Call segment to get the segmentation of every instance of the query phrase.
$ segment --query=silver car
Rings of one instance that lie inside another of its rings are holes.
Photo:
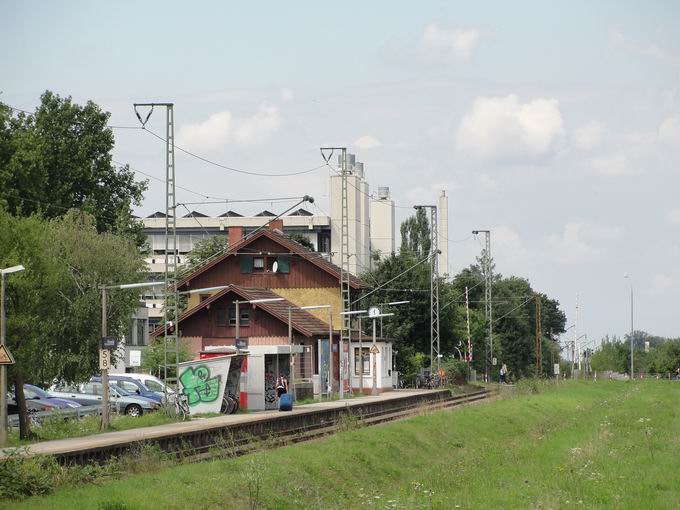
[[[149,412],[160,408],[160,404],[150,399],[130,394],[115,385],[109,384],[109,396],[111,405],[118,413],[130,416],[140,416],[145,412]],[[89,382],[84,384],[64,386],[53,386],[50,391],[53,396],[67,399],[75,401],[83,405],[92,405],[101,404],[102,400],[102,391],[103,387],[100,382]]]

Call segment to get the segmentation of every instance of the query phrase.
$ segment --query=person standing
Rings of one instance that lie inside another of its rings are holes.
[[[507,377],[508,369],[506,363],[503,362],[500,371],[500,382],[503,384],[507,383]]]
[[[278,379],[277,377],[276,386],[277,399],[278,399],[284,394],[288,392],[288,382],[286,378],[283,374],[284,373],[280,373]]]

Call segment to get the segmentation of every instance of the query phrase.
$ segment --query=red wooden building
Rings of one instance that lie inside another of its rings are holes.
[[[349,355],[339,355],[339,328],[341,321],[340,269],[317,253],[289,239],[276,229],[264,229],[243,239],[239,228],[229,230],[230,247],[223,254],[214,257],[178,282],[179,291],[224,286],[222,290],[190,296],[187,310],[179,318],[179,333],[193,355],[211,346],[232,346],[236,344],[237,300],[239,314],[238,335],[251,354],[248,365],[248,394],[251,408],[261,408],[258,382],[265,379],[262,395],[265,409],[273,404],[269,400],[273,391],[273,380],[280,372],[291,380],[313,382],[315,393],[324,392],[325,375],[329,360],[334,390],[339,389],[341,367],[344,366],[343,379],[348,380]],[[353,275],[349,283],[353,294],[366,285]],[[329,304],[329,308],[305,310],[299,308]],[[160,327],[152,335],[161,337],[164,330]],[[292,341],[289,343],[289,310]],[[249,303],[273,299],[280,301]],[[330,335],[333,343],[327,343]]]

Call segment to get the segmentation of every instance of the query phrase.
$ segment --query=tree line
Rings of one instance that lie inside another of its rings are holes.
[[[652,335],[644,331],[634,331],[632,335],[633,339],[633,353],[634,369],[636,374],[662,375],[675,374],[680,365],[680,338],[667,338]],[[623,339],[613,336],[603,338],[599,347],[590,353],[591,370],[596,371],[610,371],[624,373],[630,373],[630,364],[631,346],[630,342],[631,334],[626,334]]]
[[[34,113],[19,112],[0,102],[0,268],[23,264],[25,271],[6,276],[7,345],[17,362],[9,368],[9,381],[14,384],[20,419],[20,437],[30,437],[23,387],[24,382],[48,387],[57,377],[69,381],[83,381],[98,371],[98,352],[101,333],[101,285],[145,281],[141,225],[132,215],[132,206],[139,205],[148,183],[136,181],[130,168],[115,166],[110,158],[115,136],[107,125],[109,114],[90,101],[82,106],[48,91],[43,94]],[[138,291],[116,291],[116,298],[108,300],[107,317],[110,335],[126,334],[139,300]]]
[[[472,349],[471,368],[481,375],[488,371],[492,378],[497,379],[501,363],[505,362],[514,377],[532,376],[536,374],[536,298],[541,301],[542,373],[552,374],[552,363],[559,363],[560,355],[558,336],[565,331],[566,317],[557,300],[533,289],[527,279],[514,276],[504,276],[492,270],[492,303],[493,356],[498,362],[493,366],[488,343],[489,320],[485,311],[485,279],[482,254],[476,262],[448,279],[440,278],[439,284],[440,306],[440,351],[445,360],[465,358],[468,344],[467,315],[465,300],[465,287],[468,291],[470,334]],[[425,212],[421,209],[401,224],[401,250],[382,259],[376,258],[373,269],[364,273],[362,277],[368,284],[377,287],[383,282],[396,278],[390,285],[371,294],[361,305],[409,300],[409,305],[393,309],[395,315],[384,321],[384,335],[394,340],[394,349],[399,351],[397,362],[400,373],[407,376],[416,374],[421,368],[429,366],[430,341],[430,272],[429,263],[416,264],[430,254],[430,227]]]

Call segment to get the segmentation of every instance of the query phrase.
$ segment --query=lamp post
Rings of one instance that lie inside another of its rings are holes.
[[[7,438],[8,424],[7,399],[7,367],[3,363],[0,367],[0,446],[4,446]],[[0,270],[0,348],[5,346],[6,327],[5,306],[5,275],[22,271],[25,269],[21,264]]]
[[[294,364],[292,354],[293,339],[292,330],[292,310],[295,309],[304,310],[327,309],[329,310],[329,347],[332,357],[332,306],[327,304],[328,305],[313,305],[297,307],[288,307],[288,323],[290,355],[289,361],[290,363],[290,372],[293,396],[295,399],[294,370]],[[340,398],[344,397],[342,385],[342,374],[340,374]],[[331,364],[329,364],[329,381],[331,381],[332,369]]]
[[[360,395],[363,394],[363,362],[362,339],[362,333],[361,322],[359,322],[359,356],[360,360],[359,381],[359,389]],[[357,310],[353,311],[340,312],[340,316],[350,316],[350,322],[352,315],[356,315],[367,312],[367,310]],[[351,340],[348,349],[348,353],[351,358]],[[352,387],[351,381],[352,379],[352,374],[350,374],[350,392]],[[356,366],[353,370],[356,371]],[[354,362],[351,363],[354,365]]]
[[[396,306],[405,304],[409,304],[411,302],[408,300],[402,300],[404,301],[399,301],[383,303],[378,304],[377,306],[381,307],[382,311],[382,307],[389,306]],[[380,337],[383,338],[383,321],[381,316],[380,325]]]
[[[630,319],[631,323],[630,344],[630,373],[631,381],[634,377],[634,343],[633,336],[634,332],[633,319],[634,315],[633,302],[633,292],[632,279],[628,273],[624,274],[624,278],[629,280],[630,288]]]
[[[392,316],[395,314],[391,313],[383,314],[378,307],[370,307],[368,311],[368,317],[373,320],[373,340],[371,349],[372,363],[372,387],[371,396],[378,396],[377,379],[377,353],[378,349],[376,343],[376,319],[388,316]]]
[[[145,282],[141,283],[136,283],[115,285],[101,286],[102,296],[102,342],[100,345],[100,363],[102,391],[102,415],[101,426],[102,430],[106,430],[110,425],[109,391],[108,366],[104,366],[101,361],[107,359],[109,364],[111,357],[109,348],[103,345],[104,338],[107,336],[107,315],[106,311],[107,303],[107,290],[121,289],[121,290],[145,287],[164,286],[166,282]]]

